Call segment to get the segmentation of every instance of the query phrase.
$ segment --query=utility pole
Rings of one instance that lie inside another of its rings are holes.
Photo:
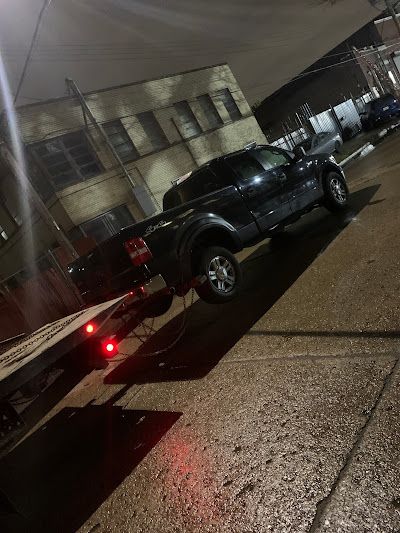
[[[136,184],[123,163],[103,128],[97,121],[80,90],[74,80],[67,78],[65,79],[68,88],[78,99],[84,113],[84,117],[86,114],[87,116],[94,127],[99,133],[104,140],[111,153],[118,165],[121,169],[129,184],[132,190],[135,190]]]
[[[41,198],[32,185],[28,177],[24,172],[12,153],[5,143],[0,145],[0,153],[1,155],[11,168],[14,174],[21,177],[26,187],[27,194],[41,217],[49,227],[55,239],[61,247],[70,253],[74,259],[77,259],[79,256],[72,244],[57,223]]]
[[[397,29],[398,34],[400,35],[400,22],[397,16],[396,9],[395,11],[394,5],[392,0],[385,0],[385,1],[387,8],[388,11],[392,18]]]
[[[386,90],[383,86],[381,80],[382,74],[381,70],[377,67],[375,63],[369,60],[366,55],[361,54],[359,50],[353,45],[353,51],[356,58],[362,61],[367,68],[370,72],[374,80],[374,82],[378,87],[378,91],[381,95],[385,94]]]

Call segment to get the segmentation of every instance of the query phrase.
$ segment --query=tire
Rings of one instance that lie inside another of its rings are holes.
[[[324,189],[325,193],[324,203],[327,209],[332,212],[336,212],[345,210],[347,206],[348,202],[348,196],[349,194],[347,185],[345,180],[339,173],[332,171],[327,174],[324,179],[323,184]]]
[[[196,289],[198,296],[207,303],[216,304],[229,302],[238,295],[242,281],[242,271],[240,265],[234,255],[229,251],[222,247],[215,246],[205,249],[200,253],[198,267],[194,269],[198,275],[205,277],[205,281],[200,285]]]

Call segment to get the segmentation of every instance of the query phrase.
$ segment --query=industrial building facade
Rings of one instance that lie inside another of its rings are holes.
[[[223,64],[161,78],[102,90],[85,94],[82,101],[76,95],[17,108],[20,131],[27,157],[29,178],[53,217],[73,243],[87,236],[99,242],[113,235],[123,227],[153,214],[162,209],[162,197],[173,181],[214,157],[239,149],[253,140],[264,144],[266,140],[253,114],[228,65]],[[26,222],[19,211],[14,175],[3,162],[0,166],[0,279],[4,279],[25,268],[22,236]],[[34,226],[36,256],[54,246],[54,236],[41,218],[35,215],[29,223]]]

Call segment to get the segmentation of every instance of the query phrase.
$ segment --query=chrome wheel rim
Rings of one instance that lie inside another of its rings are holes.
[[[222,256],[216,256],[210,261],[208,269],[208,277],[211,283],[215,289],[222,293],[228,293],[232,291],[234,287],[236,279],[235,269],[230,261],[226,258]]]
[[[340,203],[344,203],[346,201],[347,195],[345,187],[341,180],[337,178],[332,178],[330,182],[330,188],[333,196],[336,201]]]

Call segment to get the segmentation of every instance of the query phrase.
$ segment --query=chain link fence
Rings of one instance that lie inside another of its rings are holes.
[[[317,114],[313,112],[308,104],[303,104],[296,113],[293,114],[281,123],[281,127],[282,135],[270,142],[270,144],[287,150],[291,150],[303,141],[318,133],[326,132],[339,133],[342,137],[344,141],[348,140],[358,134],[361,130],[361,124],[360,115],[364,110],[367,103],[380,95],[375,88],[371,92],[367,92],[356,98],[350,98]]]

